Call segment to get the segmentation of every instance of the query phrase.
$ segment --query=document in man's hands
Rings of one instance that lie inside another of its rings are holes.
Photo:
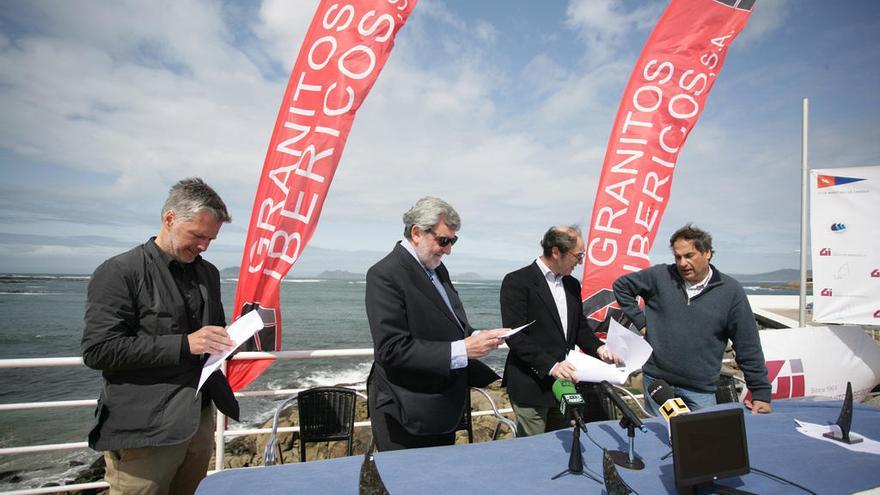
[[[606,381],[619,385],[624,383],[631,373],[641,368],[653,351],[650,345],[639,335],[628,330],[615,320],[611,318],[608,334],[606,340],[606,348],[621,357],[625,363],[623,367],[618,367],[612,363],[607,363],[588,355],[573,350],[569,352],[566,359],[576,367],[579,381],[596,382]]]
[[[525,328],[533,324],[537,320],[533,320],[533,321],[519,327],[514,328],[507,332],[501,335],[500,337],[505,339],[515,334]]]
[[[211,355],[205,364],[201,373],[198,386],[196,392],[198,392],[209,376],[221,366],[222,362],[239,347],[243,343],[264,327],[263,321],[259,315],[259,311],[252,311],[240,317],[226,328],[229,337],[234,343],[233,349],[221,354]]]

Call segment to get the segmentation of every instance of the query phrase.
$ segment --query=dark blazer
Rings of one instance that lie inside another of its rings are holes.
[[[374,361],[368,381],[369,399],[377,410],[388,414],[396,420],[412,435],[430,435],[452,432],[462,416],[469,383],[469,374],[474,385],[485,387],[487,370],[496,380],[498,376],[479,361],[471,360],[466,368],[450,370],[450,343],[464,338],[473,332],[461,302],[444,265],[437,267],[436,273],[446,291],[455,314],[450,311],[419,262],[398,242],[393,251],[369,269],[366,280],[366,310],[374,347]],[[483,380],[475,380],[478,373]]]
[[[536,320],[533,324],[507,339],[507,344],[510,349],[505,366],[503,385],[507,386],[509,397],[519,405],[534,407],[554,407],[556,402],[551,389],[554,379],[549,373],[554,364],[564,359],[568,351],[576,344],[593,356],[602,343],[590,330],[582,310],[579,281],[570,275],[563,278],[563,285],[567,296],[568,336],[566,340],[552,293],[537,263],[529,265],[506,275],[501,286],[500,300],[503,326],[514,328]]]
[[[112,450],[178,444],[192,437],[199,425],[203,393],[207,393],[224,413],[238,420],[238,405],[224,376],[218,371],[211,376],[197,395],[196,390],[204,359],[189,353],[186,334],[191,331],[182,296],[158,247],[151,241],[106,261],[94,271],[88,287],[84,331],[81,344],[85,365],[102,371],[104,383],[96,411],[95,425],[89,434],[89,445],[95,450]],[[198,257],[193,263],[203,301],[202,325],[226,326],[220,293],[219,271],[211,264]]]

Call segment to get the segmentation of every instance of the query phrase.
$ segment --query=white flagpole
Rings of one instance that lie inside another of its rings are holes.
[[[808,249],[807,236],[809,221],[808,215],[809,187],[808,152],[808,126],[809,100],[805,97],[803,101],[802,153],[802,187],[800,257],[800,287],[799,310],[799,327],[806,327],[806,297],[807,275],[807,255]]]

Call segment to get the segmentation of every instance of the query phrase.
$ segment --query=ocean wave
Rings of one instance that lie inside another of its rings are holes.
[[[286,279],[286,278],[282,280],[282,283],[315,283],[326,282],[326,280],[322,279]]]
[[[6,291],[0,291],[0,295],[17,295],[36,296],[40,296],[51,295],[62,294],[59,292],[28,292]]]
[[[102,455],[87,448],[83,448],[72,451],[54,459],[45,459],[23,467],[20,473],[23,478],[13,483],[0,483],[0,489],[10,488],[15,490],[40,488],[54,484],[64,485],[71,483],[98,458]]]
[[[5,274],[0,274],[0,280],[5,279],[14,279],[15,281],[32,280],[88,280],[92,277],[88,275],[54,275],[32,274]]]
[[[287,388],[309,388],[323,386],[347,385],[351,386],[364,385],[372,363],[371,360],[348,368],[332,368],[313,371],[303,376],[291,383],[290,377],[277,378],[270,381],[268,385],[269,389],[276,390]]]

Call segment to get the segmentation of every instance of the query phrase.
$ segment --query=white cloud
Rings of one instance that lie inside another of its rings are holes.
[[[750,15],[746,27],[742,32],[737,41],[738,46],[755,42],[767,36],[773,32],[784,27],[787,20],[795,11],[797,4],[789,0],[776,0],[767,2],[756,2],[754,9]]]
[[[580,38],[584,41],[586,50],[584,58],[587,64],[592,66],[599,65],[611,59],[614,55],[619,54],[628,37],[633,31],[637,32],[652,28],[665,6],[658,2],[652,2],[630,11],[625,10],[622,2],[611,0],[571,0],[568,5],[566,16],[566,23],[577,30]]]
[[[262,3],[259,10],[259,19],[260,23],[255,26],[255,30],[262,40],[267,44],[273,59],[283,61],[285,70],[289,73],[293,66],[309,26],[319,3],[317,0],[298,0],[294,2],[283,0],[267,0]]]
[[[202,175],[227,199],[235,219],[208,253],[237,262],[266,148],[289,74],[317,2],[267,0],[257,5],[207,2],[103,2],[7,3],[0,18],[19,21],[0,24],[0,171],[2,175],[0,234],[58,230],[58,235],[102,234],[128,244],[141,241],[155,229],[156,212],[170,184],[184,175]],[[550,223],[582,222],[589,216],[607,140],[622,90],[648,34],[666,4],[575,0],[566,6],[525,3],[495,12],[483,5],[422,0],[399,35],[393,54],[357,117],[313,242],[327,247],[385,249],[400,235],[400,214],[419,197],[430,193],[449,199],[464,217],[463,239],[455,253],[526,261],[537,252],[536,241]],[[849,166],[877,161],[877,100],[872,91],[878,48],[868,21],[862,28],[858,53],[846,50],[847,23],[831,25],[821,44],[814,44],[815,32],[790,15],[792,2],[765,2],[758,5],[709,100],[708,108],[683,151],[659,245],[666,231],[689,219],[710,225],[722,249],[784,251],[793,228],[791,187],[778,185],[787,175],[788,161],[799,161],[797,95],[822,91],[817,110],[835,117],[814,136],[817,161]],[[782,46],[796,52],[825,48],[804,64],[772,49]],[[556,13],[546,18],[529,15],[529,8]],[[21,259],[10,247],[0,261]],[[525,28],[534,28],[526,41],[520,35]]]

